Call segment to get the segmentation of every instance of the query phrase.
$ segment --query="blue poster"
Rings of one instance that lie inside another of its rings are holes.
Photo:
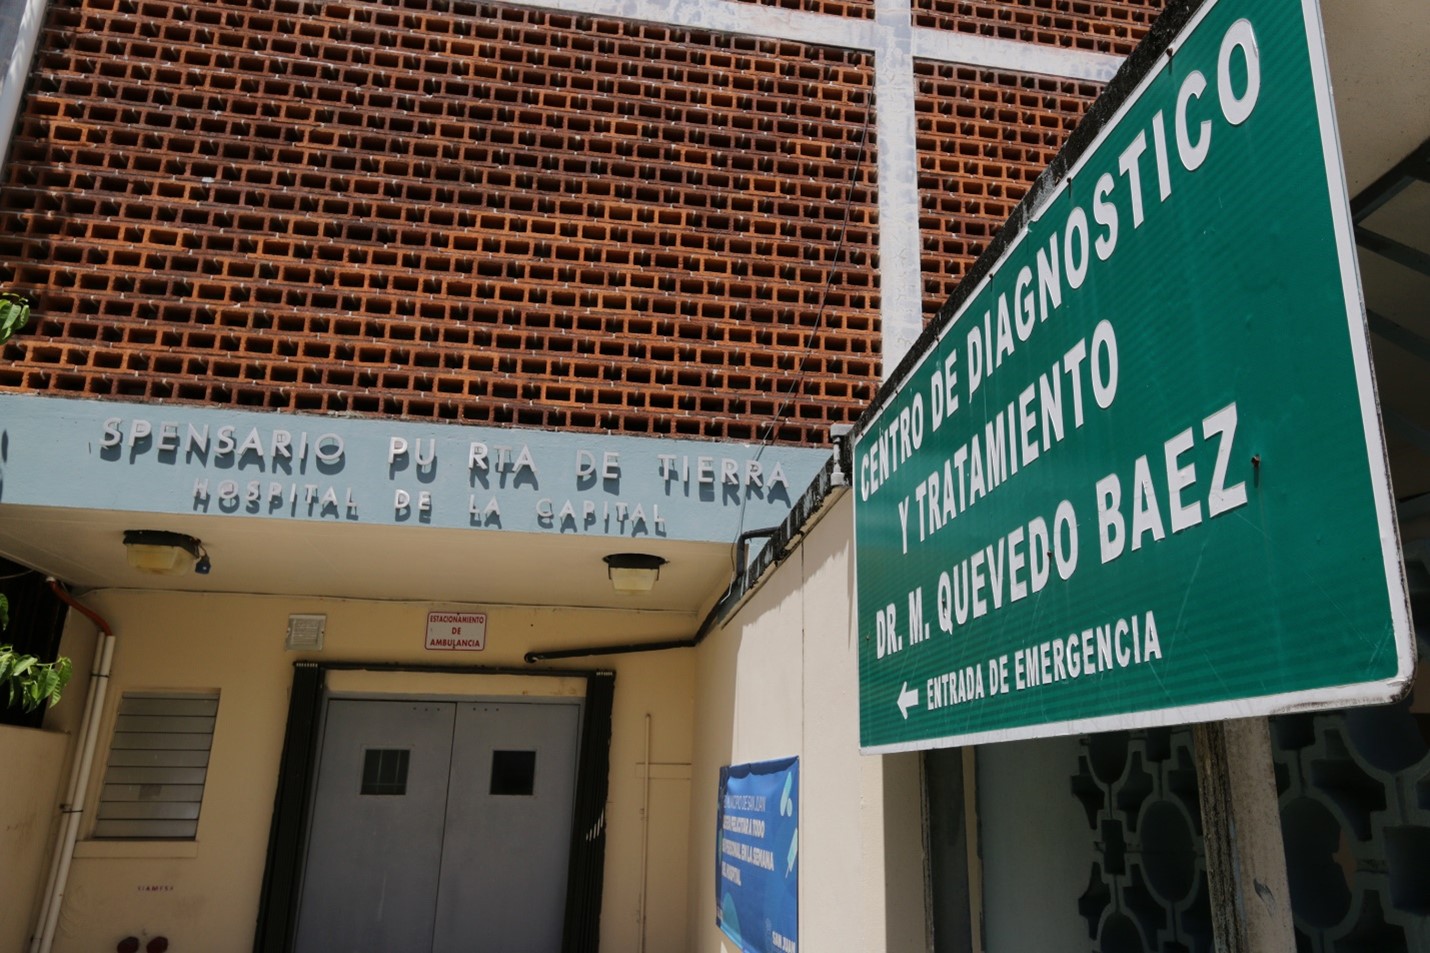
[[[720,774],[718,814],[717,883],[717,925],[745,953],[796,953],[798,930],[798,757],[722,768]]]

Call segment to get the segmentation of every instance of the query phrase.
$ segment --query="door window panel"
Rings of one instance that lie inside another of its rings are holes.
[[[383,749],[371,748],[365,749],[360,793],[364,795],[387,796],[400,796],[406,793],[410,751],[406,749]]]

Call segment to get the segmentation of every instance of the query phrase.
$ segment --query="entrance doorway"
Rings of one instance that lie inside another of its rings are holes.
[[[297,953],[383,953],[464,951],[502,953],[557,953],[561,946],[580,726],[580,705],[572,702],[497,701],[489,702],[330,698],[327,703],[313,799],[296,938]]]

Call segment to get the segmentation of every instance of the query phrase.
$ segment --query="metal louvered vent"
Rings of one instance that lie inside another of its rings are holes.
[[[314,650],[322,650],[326,620],[326,614],[290,614],[285,642],[285,649],[293,651]]]
[[[98,809],[98,818],[93,834],[95,838],[149,839],[193,839],[196,834],[218,702],[218,693],[126,693],[121,700]]]

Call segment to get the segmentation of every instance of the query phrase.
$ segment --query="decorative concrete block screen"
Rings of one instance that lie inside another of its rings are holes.
[[[1087,923],[1092,949],[1106,953],[1153,951],[1160,953],[1212,953],[1210,911],[1191,729],[1160,728],[1129,732],[1113,732],[1082,737],[1078,772],[1071,780],[1071,792],[1082,804],[1094,833],[1094,853],[1086,892],[1076,899],[1077,912]]]
[[[873,19],[875,11],[875,0],[738,0],[738,2],[753,3],[785,9],[819,13],[835,16],[863,19]]]
[[[1298,950],[1313,953],[1365,950],[1423,953],[1430,950],[1430,755],[1425,716],[1408,703],[1271,719],[1271,737]],[[1089,735],[1080,740],[1079,771],[1071,779],[1071,792],[1084,806],[1095,842],[1086,891],[1072,901],[1087,924],[1091,949],[1105,953],[1212,953],[1211,923],[1191,729],[1162,729]]]
[[[1091,0],[914,0],[914,23],[920,26],[1012,40],[1124,55],[1133,49],[1165,5],[1165,0],[1113,0],[1106,2]]]
[[[1001,72],[916,60],[915,67],[921,233],[923,237],[922,269],[924,280],[923,312],[926,320],[932,319],[1050,161],[1101,90],[1097,84]]]
[[[1298,950],[1321,953],[1360,949],[1423,953],[1430,950],[1430,744],[1426,744],[1430,718],[1407,703],[1319,715],[1293,716],[1272,720],[1272,733]]]
[[[0,195],[0,281],[35,300],[34,325],[12,344],[0,369],[0,390],[605,431],[822,444],[831,424],[855,420],[880,376],[872,58],[863,52],[496,5],[399,2],[65,0],[51,4]],[[770,427],[791,393],[784,423]]]

